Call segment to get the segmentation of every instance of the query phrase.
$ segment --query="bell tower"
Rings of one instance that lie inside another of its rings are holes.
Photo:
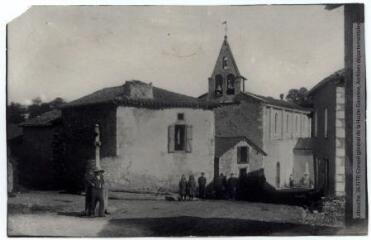
[[[227,35],[225,35],[214,69],[210,78],[209,79],[209,83],[208,100],[217,101],[223,103],[233,102],[235,96],[241,92],[244,84],[244,78],[240,74],[234,58],[229,44]]]

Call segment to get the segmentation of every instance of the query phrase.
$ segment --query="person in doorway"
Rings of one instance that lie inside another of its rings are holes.
[[[85,191],[85,209],[82,215],[87,216],[91,215],[91,205],[92,191],[94,175],[94,171],[91,169],[90,169],[86,172],[84,181]]]
[[[182,175],[180,180],[179,183],[179,191],[180,199],[178,200],[182,201],[186,200],[186,194],[187,182],[185,176],[186,175]]]
[[[207,181],[204,175],[205,175],[204,172],[201,172],[201,175],[198,179],[199,194],[199,198],[201,199],[205,199],[206,197],[206,185]]]
[[[105,215],[105,207],[104,184],[105,184],[103,174],[104,172],[105,171],[99,168],[96,168],[94,172],[93,184],[92,191],[91,206],[91,210],[90,212],[91,216],[95,216],[95,211],[98,203],[98,216],[100,217],[104,217]]]
[[[234,200],[236,199],[236,195],[237,189],[238,180],[234,175],[234,173],[231,173],[230,176],[227,181],[227,190],[229,199]]]
[[[188,200],[193,200],[194,196],[195,196],[196,188],[196,182],[194,176],[191,174],[189,177],[187,184],[187,189],[186,193],[188,197]]]

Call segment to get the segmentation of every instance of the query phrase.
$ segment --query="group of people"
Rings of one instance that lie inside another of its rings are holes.
[[[219,176],[215,178],[214,187],[215,193],[215,197],[218,199],[228,199],[235,200],[236,198],[238,183],[238,179],[232,172],[228,178],[222,173],[221,172]]]
[[[188,179],[188,182],[187,180],[185,176],[186,175],[182,175],[179,183],[179,196],[180,194],[179,200],[182,201],[189,200],[193,200],[197,193],[197,186],[195,178],[193,174],[191,174]],[[202,172],[200,177],[198,179],[198,196],[201,200],[206,198],[206,185],[207,181],[204,172]]]
[[[207,181],[204,172],[202,172],[196,184],[195,178],[193,174],[189,175],[188,181],[185,176],[186,175],[182,175],[179,184],[179,201],[189,200],[193,200],[197,196],[201,199],[206,199],[206,187]],[[215,197],[218,199],[232,199],[232,200],[236,199],[237,190],[238,184],[238,179],[232,172],[228,178],[222,173],[214,179],[214,183],[213,187]],[[197,193],[197,188],[198,190],[198,196]]]
[[[96,215],[96,210],[98,205],[98,216],[103,217],[109,213],[107,209],[108,203],[108,190],[105,184],[104,177],[104,170],[99,168],[95,168],[94,170],[89,170],[85,176],[85,209],[83,213],[84,216],[90,216],[92,217]]]

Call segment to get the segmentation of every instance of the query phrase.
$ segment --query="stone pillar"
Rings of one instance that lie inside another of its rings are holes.
[[[100,139],[100,135],[99,124],[96,124],[95,127],[95,144],[95,167],[99,169],[101,168],[100,161],[100,148],[101,144]]]

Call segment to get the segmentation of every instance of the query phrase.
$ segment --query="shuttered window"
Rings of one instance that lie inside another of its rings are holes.
[[[171,153],[179,151],[192,152],[192,139],[193,135],[192,130],[192,125],[176,124],[168,127],[168,152]]]

